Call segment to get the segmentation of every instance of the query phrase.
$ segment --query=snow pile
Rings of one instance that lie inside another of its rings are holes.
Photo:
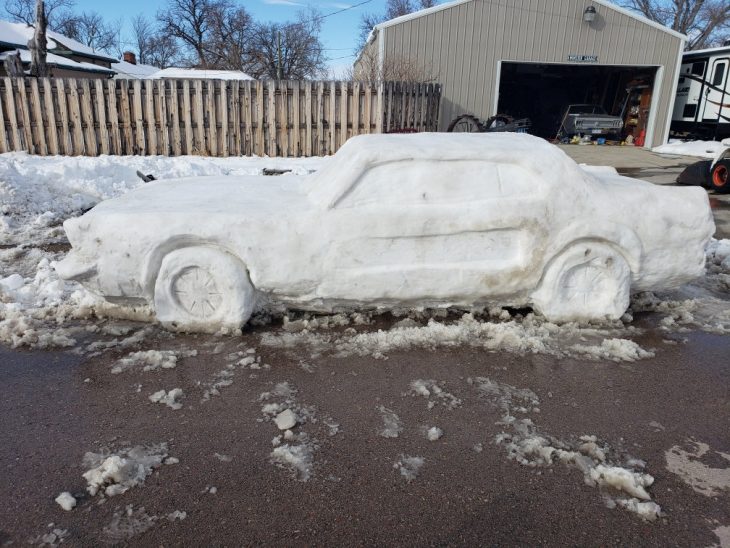
[[[292,431],[295,427],[317,422],[316,411],[313,407],[299,404],[296,399],[297,390],[287,382],[276,383],[273,390],[260,394],[259,402],[267,402],[262,404],[262,412],[264,419],[274,423],[278,430],[283,430],[283,434],[275,437],[272,441],[274,448],[270,454],[270,461],[277,466],[286,470],[298,481],[308,481],[312,475],[314,466],[314,453],[319,447],[316,441],[298,427],[297,432]]]
[[[66,511],[70,511],[76,506],[77,502],[71,493],[66,491],[58,495],[54,500],[60,507]]]
[[[178,358],[196,356],[198,351],[150,350],[142,351],[133,352],[118,360],[111,370],[111,374],[119,374],[133,368],[142,368],[144,372],[155,371],[162,369],[171,369],[176,367]]]
[[[652,152],[663,154],[667,154],[693,156],[708,159],[714,159],[716,155],[726,147],[719,142],[715,141],[691,141],[671,140],[666,144],[652,148]]]
[[[619,506],[635,513],[643,519],[652,521],[661,515],[661,507],[652,501],[647,489],[655,481],[652,476],[641,471],[646,464],[636,459],[628,459],[621,465],[613,464],[609,458],[613,451],[607,444],[599,442],[596,436],[583,435],[576,443],[567,443],[541,432],[528,415],[538,413],[540,401],[537,395],[529,389],[521,389],[482,377],[466,379],[468,383],[474,386],[480,395],[487,398],[503,414],[498,424],[504,427],[505,431],[495,437],[495,442],[507,450],[508,458],[528,467],[544,467],[559,463],[574,467],[581,471],[586,484],[600,489],[609,507]]]
[[[396,325],[387,330],[357,332],[350,329],[340,332],[316,332],[307,330],[296,333],[280,332],[267,332],[262,334],[262,345],[283,348],[309,347],[313,357],[328,351],[338,357],[359,356],[370,356],[377,359],[387,359],[387,354],[398,351],[406,351],[416,348],[436,349],[463,346],[471,346],[491,351],[506,351],[521,355],[541,353],[559,357],[572,356],[587,359],[610,359],[632,361],[641,357],[649,357],[649,353],[631,345],[631,341],[616,341],[603,345],[604,337],[609,336],[614,339],[616,334],[631,333],[636,331],[618,322],[609,323],[603,328],[577,325],[573,323],[557,325],[531,313],[523,317],[518,315],[507,321],[492,321],[468,312],[455,321],[430,319],[426,326]],[[573,349],[574,340],[596,340],[596,345],[585,345]]]
[[[176,388],[167,392],[163,389],[154,393],[149,396],[149,400],[154,403],[160,403],[166,405],[174,410],[178,410],[182,408],[183,405],[180,400],[184,397],[183,389]]]
[[[144,507],[140,507],[136,509],[131,504],[126,506],[123,510],[116,510],[113,515],[111,522],[103,528],[103,534],[108,543],[114,544],[123,542],[141,534],[153,527],[158,518],[157,516],[147,514]]]
[[[427,407],[431,409],[439,402],[445,407],[450,410],[456,409],[461,406],[462,401],[442,388],[443,382],[439,384],[434,380],[428,380],[418,379],[411,382],[409,388],[409,394],[423,397],[428,400]]]
[[[660,321],[660,328],[666,331],[683,332],[695,329],[717,334],[730,334],[730,306],[728,302],[730,294],[730,239],[718,240],[712,239],[708,245],[706,251],[707,272],[705,276],[675,290],[654,293],[646,292],[634,296],[631,305],[631,312],[653,312],[663,316]]]
[[[288,443],[274,448],[270,455],[271,462],[282,468],[289,470],[293,477],[300,481],[306,481],[311,477],[314,460],[313,456],[314,450],[314,446],[305,442],[306,438],[304,438],[300,435],[297,444],[291,444]]]
[[[710,456],[710,447],[705,443],[689,439],[687,443],[693,448],[689,452],[680,446],[674,446],[665,453],[668,470],[677,475],[695,491],[709,497],[715,497],[730,492],[730,454],[719,451],[712,453],[716,453],[715,461],[726,461],[728,465],[724,468],[716,468],[702,462],[701,459]]]
[[[428,428],[426,432],[426,438],[430,441],[436,441],[440,439],[443,435],[443,431],[441,428],[435,427]]]
[[[584,354],[589,357],[609,360],[617,362],[624,361],[630,362],[646,358],[650,358],[655,356],[655,352],[642,349],[638,344],[633,341],[625,339],[612,338],[603,340],[600,345],[588,345],[576,344],[570,348],[580,354]]]
[[[381,405],[377,409],[381,415],[383,422],[383,427],[378,430],[379,435],[386,438],[397,438],[402,430],[403,429],[401,420],[395,412]]]
[[[212,379],[206,382],[198,382],[199,386],[203,387],[204,391],[201,400],[203,402],[210,400],[212,397],[220,395],[220,390],[233,384],[233,378],[235,377],[237,369],[264,370],[270,369],[270,364],[262,363],[261,357],[256,355],[256,351],[253,347],[248,349],[230,353],[227,358],[228,362],[224,368],[214,374]]]
[[[264,168],[291,169],[294,174],[303,175],[319,169],[323,162],[323,158],[290,159],[248,158],[244,157],[212,158],[197,156],[166,157],[162,156],[108,156],[90,157],[34,156],[23,153],[7,153],[0,156],[0,244],[26,242],[30,239],[56,239],[63,236],[62,221],[89,209],[103,200],[118,196],[145,184],[135,173],[152,174],[159,180],[196,176],[226,176],[259,175]]]
[[[71,326],[76,320],[98,318],[123,318],[141,321],[151,321],[152,314],[148,307],[129,308],[113,305],[91,293],[75,282],[68,282],[60,279],[52,266],[53,261],[61,258],[62,254],[34,249],[15,248],[0,251],[0,342],[12,347],[27,346],[34,348],[67,347],[75,344],[77,335],[86,330]]]
[[[54,522],[49,525],[50,532],[29,539],[27,544],[38,546],[53,548],[57,547],[68,539],[69,535],[68,530],[55,527]]]
[[[183,521],[187,516],[187,512],[183,511],[176,510],[166,515],[166,517],[170,522],[179,521]]]
[[[413,456],[401,455],[398,461],[394,463],[393,468],[399,471],[402,477],[404,477],[409,483],[417,478],[425,462],[424,458],[417,456]]]
[[[115,453],[97,453],[87,452],[84,457],[84,465],[90,469],[82,475],[87,482],[87,490],[93,496],[99,493],[109,497],[121,494],[134,487],[143,483],[153,470],[161,465],[167,456],[167,444],[164,443],[148,447],[138,446],[120,450]]]
[[[368,325],[372,320],[371,316],[366,313],[355,312],[348,314],[314,315],[306,313],[300,318],[292,320],[289,312],[283,318],[283,322],[282,329],[289,333],[297,333],[305,331],[311,331],[319,329],[329,329],[351,325]]]

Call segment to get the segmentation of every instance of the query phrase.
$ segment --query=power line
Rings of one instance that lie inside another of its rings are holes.
[[[364,0],[364,1],[342,9],[317,17],[313,18],[312,21],[317,21],[348,11],[370,3],[374,0]]]

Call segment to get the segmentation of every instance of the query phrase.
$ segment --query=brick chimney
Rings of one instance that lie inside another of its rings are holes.
[[[134,52],[129,51],[125,51],[123,54],[123,60],[126,62],[136,65],[136,56]]]

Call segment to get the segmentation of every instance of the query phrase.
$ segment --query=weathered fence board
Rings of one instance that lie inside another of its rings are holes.
[[[305,156],[332,154],[354,135],[404,130],[437,131],[440,85],[387,82],[375,85],[359,82],[173,80],[141,81],[137,80],[41,79],[4,77],[0,79],[0,152],[23,151],[41,155],[54,154],[95,156],[99,154],[132,155],[175,155],[192,154],[212,156],[246,155]]]

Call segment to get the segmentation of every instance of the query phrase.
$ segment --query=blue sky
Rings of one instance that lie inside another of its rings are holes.
[[[361,14],[370,12],[381,13],[385,11],[385,0],[371,0],[368,4],[334,15],[323,20],[321,39],[327,49],[326,53],[330,60],[330,66],[337,72],[350,65],[355,58],[351,56],[357,42],[359,21]],[[247,2],[237,2],[242,6],[257,20],[265,21],[282,22],[294,19],[296,12],[307,6],[315,7],[325,14],[356,4],[363,0],[323,0],[319,2],[308,2],[304,0],[251,0]],[[96,11],[108,19],[121,19],[123,24],[122,31],[122,39],[126,39],[130,19],[140,12],[153,19],[156,12],[166,4],[165,0],[128,0],[122,1],[76,0],[75,11]]]

